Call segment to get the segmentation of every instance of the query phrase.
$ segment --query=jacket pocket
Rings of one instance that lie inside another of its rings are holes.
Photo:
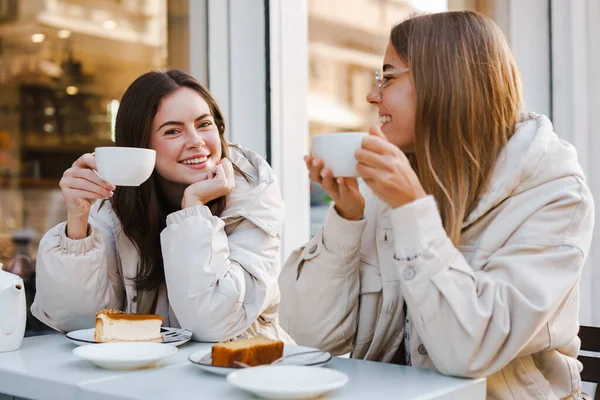
[[[356,340],[356,345],[362,345],[369,342],[373,339],[381,302],[382,284],[379,268],[361,261],[360,270],[360,283],[358,321]]]

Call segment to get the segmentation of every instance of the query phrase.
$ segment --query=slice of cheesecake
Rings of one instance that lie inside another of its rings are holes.
[[[284,343],[280,341],[276,341],[261,337],[252,337],[254,338],[243,339],[231,342],[217,344],[212,347],[212,364],[216,366],[233,367],[240,367],[235,363],[238,361],[251,366],[269,364],[283,356]]]
[[[160,331],[163,318],[157,315],[149,314],[130,314],[114,309],[104,309],[96,314],[96,323],[94,337],[96,342],[146,341],[161,342],[162,338]]]

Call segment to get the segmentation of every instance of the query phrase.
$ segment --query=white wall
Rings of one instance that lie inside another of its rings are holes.
[[[526,110],[549,116],[551,115],[550,74],[549,13],[548,0],[492,0],[491,10],[493,18],[503,31],[515,58],[522,77],[524,104]]]
[[[284,261],[293,249],[305,243],[309,238],[309,184],[308,175],[303,162],[303,156],[308,153],[308,123],[307,102],[308,80],[308,16],[306,0],[270,0],[270,50],[271,86],[271,121],[272,165],[278,176],[287,210],[287,215],[283,238],[282,257]]]
[[[596,199],[600,199],[600,160],[592,155],[600,150],[600,138],[597,133],[596,116],[600,109],[600,23],[600,2],[596,0],[552,0],[553,44],[552,48],[553,60],[553,83],[554,123],[557,134],[577,147],[580,163],[584,170],[592,193]],[[598,267],[600,260],[600,252],[596,250],[600,245],[600,236],[596,234],[593,240],[590,252],[581,282],[581,300],[580,321],[582,325],[600,325],[600,308],[596,307],[600,300],[600,292],[593,289],[600,286],[600,271]],[[597,216],[596,221],[597,230],[600,225]]]
[[[218,102],[226,118],[228,135],[229,140],[251,149],[266,157],[267,153],[267,112],[265,37],[265,17],[264,2],[260,0],[237,1],[231,0],[207,0],[208,48],[208,86]]]

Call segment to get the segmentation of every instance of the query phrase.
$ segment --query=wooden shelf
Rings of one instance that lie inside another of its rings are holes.
[[[60,189],[59,184],[60,179],[44,178],[39,179],[31,178],[12,178],[0,177],[0,188],[12,187],[17,188],[33,188],[56,189]]]
[[[97,147],[110,146],[114,146],[114,142],[110,141],[100,141],[88,144],[72,143],[74,144],[54,144],[50,145],[38,144],[33,145],[29,144],[25,144],[21,146],[21,151],[24,152],[49,153],[55,153],[58,155],[62,153],[79,153],[80,155],[86,152],[92,152]]]

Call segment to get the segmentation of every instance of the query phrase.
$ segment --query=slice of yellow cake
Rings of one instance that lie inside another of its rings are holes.
[[[217,344],[212,347],[212,364],[216,366],[239,367],[234,361],[238,361],[251,366],[269,364],[274,361],[283,356],[284,343],[280,341],[276,341],[261,337],[255,337],[253,338],[243,339],[231,342]]]
[[[160,331],[163,318],[157,315],[149,314],[130,314],[114,309],[104,309],[96,314],[96,321],[94,337],[96,342],[142,341],[162,342],[162,338]]]

